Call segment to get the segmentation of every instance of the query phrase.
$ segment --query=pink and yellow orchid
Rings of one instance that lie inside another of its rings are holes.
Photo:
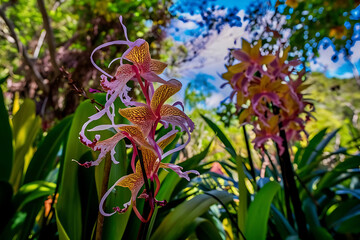
[[[122,177],[105,193],[100,202],[99,208],[101,213],[105,216],[111,216],[117,212],[122,213],[126,212],[130,205],[132,206],[135,213],[142,222],[146,222],[150,219],[144,219],[137,209],[136,204],[136,198],[148,198],[150,193],[146,193],[146,191],[139,195],[139,191],[140,191],[144,184],[144,180],[141,165],[139,160],[136,165],[136,171],[133,173]],[[154,203],[150,204],[152,207],[156,203],[162,206],[163,202],[155,200],[155,198],[160,188],[160,182],[158,176],[158,172],[159,168],[171,169],[175,172],[181,177],[186,179],[189,181],[190,179],[188,175],[191,173],[199,175],[199,172],[193,170],[182,172],[182,167],[174,164],[168,163],[164,163],[160,162],[158,158],[153,151],[145,147],[141,147],[145,171],[148,179],[152,180],[154,179],[156,183],[156,189],[154,192]],[[119,207],[114,207],[112,213],[108,213],[104,212],[103,208],[104,203],[106,199],[117,186],[128,188],[131,192],[131,197],[130,201],[124,204],[124,208],[122,209]],[[158,145],[162,150],[170,143],[175,139],[176,133],[164,139],[165,138],[160,138]],[[151,212],[154,210],[151,208]],[[151,213],[148,215],[151,216]]]
[[[167,82],[156,75],[161,74],[167,65],[157,60],[153,60],[150,56],[148,43],[142,39],[137,39],[136,41],[132,42],[128,40],[126,28],[122,22],[122,17],[120,17],[120,22],[123,28],[126,40],[120,40],[106,43],[101,45],[94,49],[91,55],[91,61],[95,68],[96,68],[104,74],[101,77],[101,84],[104,90],[107,92],[105,107],[97,113],[90,117],[88,121],[83,126],[80,132],[80,140],[87,146],[92,147],[100,139],[100,135],[97,135],[95,140],[90,140],[86,137],[85,130],[90,123],[99,119],[106,114],[109,118],[111,122],[111,126],[103,126],[102,130],[113,128],[115,129],[119,126],[114,123],[115,112],[114,105],[114,101],[119,97],[126,106],[131,105],[138,105],[139,103],[132,101],[128,94],[130,89],[127,85],[127,82],[135,78],[139,83],[147,100],[150,101],[150,96],[153,89],[152,82],[166,83]],[[94,52],[111,45],[127,45],[129,48],[124,53],[122,57],[113,60],[110,64],[111,64],[116,60],[120,60],[120,65],[117,70],[115,76],[113,76],[106,72],[97,65],[93,59]],[[123,64],[123,59],[126,59],[133,63],[133,65],[127,64]],[[112,158],[114,164],[116,159]],[[144,82],[140,79],[144,77]],[[100,130],[101,126],[96,129]],[[107,80],[108,76],[111,80]]]
[[[260,50],[261,46],[261,40],[253,48],[247,41],[242,40],[242,49],[234,50],[231,54],[241,62],[232,66],[227,66],[228,71],[221,76],[228,81],[233,90],[230,96],[232,98],[236,95],[236,103],[237,107],[241,112],[239,118],[241,124],[249,123],[253,125],[256,136],[254,143],[257,148],[263,147],[264,143],[269,139],[273,139],[277,143],[281,152],[284,150],[281,144],[282,141],[279,135],[279,123],[281,123],[281,129],[285,130],[288,141],[300,139],[300,132],[304,132],[305,120],[299,115],[307,114],[307,120],[310,115],[304,108],[311,103],[304,101],[302,92],[308,85],[303,85],[304,70],[299,72],[297,67],[301,62],[296,59],[287,62],[289,47],[283,51],[279,50],[275,55],[262,55]]]
[[[120,16],[120,21],[124,29],[126,41],[119,40],[101,45],[94,50],[91,59],[95,67],[103,73],[101,83],[103,89],[107,91],[105,108],[90,117],[88,121],[84,123],[80,133],[80,140],[95,151],[100,151],[97,160],[78,164],[87,167],[99,165],[106,154],[110,153],[112,162],[117,164],[115,148],[119,141],[125,138],[130,140],[133,151],[131,162],[133,173],[122,177],[110,188],[102,198],[100,204],[100,212],[107,217],[117,212],[124,212],[131,205],[141,221],[146,221],[138,211],[136,207],[136,197],[147,197],[152,211],[155,203],[162,203],[155,199],[160,187],[158,172],[159,168],[172,169],[181,177],[190,180],[188,174],[193,173],[199,175],[197,171],[192,170],[183,172],[180,166],[173,164],[160,162],[167,156],[184,148],[190,142],[190,133],[194,128],[194,124],[188,116],[180,109],[174,106],[180,103],[178,102],[172,105],[164,104],[167,100],[181,89],[182,85],[179,81],[173,79],[166,81],[156,75],[162,73],[166,67],[165,63],[151,59],[148,43],[142,39],[138,39],[134,42],[129,41],[126,34],[126,29]],[[110,64],[116,60],[120,60],[120,64],[114,77],[104,71],[95,64],[92,58],[95,51],[113,44],[124,44],[130,46],[121,57],[113,60]],[[115,212],[108,214],[103,211],[104,201],[116,186],[128,187],[132,193],[131,200],[124,205],[126,209],[115,208]],[[88,125],[104,116],[106,114],[110,120],[111,124],[97,126],[87,131],[116,130],[115,135],[103,141],[98,133],[92,141],[86,137],[85,132]],[[138,81],[147,103],[134,102],[127,94],[130,89],[126,83],[132,80]],[[133,124],[114,124],[115,112],[114,101],[118,98],[129,108],[119,109],[119,113]],[[188,139],[185,143],[164,153],[164,149],[174,138],[179,131],[187,133]],[[156,182],[156,189],[154,193],[146,192],[138,196],[139,191],[148,180]],[[172,129],[157,141],[155,141],[155,134],[160,122],[166,130],[171,124]],[[153,81],[163,84],[154,91]],[[123,64],[123,59],[127,60],[133,64]],[[136,158],[139,154],[139,161],[135,164]]]

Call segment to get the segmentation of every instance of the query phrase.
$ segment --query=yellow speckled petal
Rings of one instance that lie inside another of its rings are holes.
[[[142,180],[142,176],[136,173],[132,173],[132,174],[127,175],[123,177],[123,178],[117,185],[122,187],[126,187],[130,189],[132,189],[140,182],[142,182],[138,180]]]
[[[151,107],[154,112],[164,104],[164,102],[172,96],[181,89],[182,85],[178,80],[172,79],[168,81],[167,84],[162,85],[158,88],[155,91],[153,97],[151,101]]]
[[[152,149],[151,145],[147,142],[140,128],[136,126],[123,126],[118,128],[121,130],[119,131],[123,131],[129,134],[131,138],[133,138],[135,142],[139,145],[147,148]]]
[[[120,116],[121,115],[130,121],[134,124],[138,125],[141,128],[144,135],[148,135],[148,134],[155,119],[155,117],[150,107],[146,106],[141,106],[137,107],[133,107],[131,108],[119,109]]]
[[[150,70],[150,64],[151,58],[149,50],[149,46],[147,42],[144,42],[142,45],[138,46],[134,46],[130,52],[124,57],[139,67],[141,67],[142,72],[146,72]]]
[[[161,107],[160,114],[162,117],[171,116],[179,116],[184,118],[185,119],[189,118],[188,117],[185,113],[176,107],[169,105],[164,105]]]
[[[167,66],[167,64],[157,60],[151,59],[150,64],[150,71],[151,71],[157,74],[161,74]]]
[[[149,149],[141,147],[143,148],[141,148],[143,159],[144,165],[146,172],[146,173],[149,178],[154,167],[154,164],[157,158],[158,158],[155,154],[154,152]]]
[[[122,177],[118,183],[117,186],[119,186],[129,188],[132,194],[131,198],[133,202],[134,201],[136,200],[139,190],[140,190],[144,183],[141,169],[139,160],[138,163],[136,167],[136,173],[133,173]]]
[[[158,143],[159,147],[163,150],[164,150],[166,146],[170,144],[175,138],[176,137],[176,133],[174,133],[174,134],[165,139]]]

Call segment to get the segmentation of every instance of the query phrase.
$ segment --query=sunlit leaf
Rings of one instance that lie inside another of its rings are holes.
[[[245,230],[245,235],[247,240],[257,240],[266,239],[267,229],[267,224],[269,216],[271,203],[275,195],[281,188],[279,183],[272,181],[270,181],[262,188],[260,190],[255,196],[254,201],[250,205],[246,221]]]
[[[208,195],[202,194],[203,195],[198,195],[191,199],[183,203],[178,206],[165,217],[162,222],[152,235],[151,239],[168,239],[166,240],[178,239],[188,227],[191,227],[191,225],[195,219],[205,213],[210,206],[219,202],[212,197]],[[225,204],[232,200],[232,196],[226,192],[222,191],[216,191],[215,190],[208,192],[215,196],[219,199]]]

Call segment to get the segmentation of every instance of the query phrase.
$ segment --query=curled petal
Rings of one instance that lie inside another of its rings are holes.
[[[119,141],[125,137],[125,135],[120,132],[108,139],[98,142],[96,144],[94,148],[95,151],[100,151],[100,153],[97,160],[93,162],[92,161],[92,165],[98,165],[108,152],[111,151],[111,160],[116,164],[119,162],[115,160],[115,147]]]
[[[179,105],[182,109],[183,112],[185,110],[184,107],[183,103],[181,101],[177,101],[171,106],[175,106]]]
[[[186,127],[182,127],[182,130],[185,131],[187,127],[188,129],[189,128],[191,132],[192,132],[194,128],[194,124],[192,121],[184,112],[177,108],[170,105],[163,105],[160,110],[160,114],[161,116],[163,121],[166,121],[174,125],[179,126],[186,126]]]
[[[189,143],[191,139],[191,135],[189,129],[185,126],[183,125],[181,126],[182,123],[178,123],[178,124],[181,128],[185,128],[186,130],[186,132],[188,136],[188,140],[183,144],[182,144],[179,146],[175,148],[170,150],[163,154],[162,159],[163,159],[168,156],[172,154],[185,148],[188,143]],[[173,131],[176,129],[171,130]]]
[[[126,45],[130,46],[132,42],[128,41],[120,40],[115,40],[117,41],[113,41],[102,44],[94,49],[92,53],[91,54],[90,58],[91,62],[95,68],[101,72],[108,77],[112,78],[114,77],[103,70],[97,65],[93,59],[93,56],[95,52],[103,48],[113,45]]]
[[[123,181],[123,180],[126,176],[123,177],[117,180],[113,186],[109,188],[105,194],[103,196],[100,201],[99,205],[99,209],[100,213],[104,216],[111,216],[117,212],[117,209],[114,209],[115,211],[111,213],[106,213],[103,208],[104,208],[103,206],[105,202],[106,199],[109,195],[114,189],[118,184],[119,182]],[[124,204],[124,206],[126,205],[128,204]]]
[[[188,175],[191,173],[195,174],[199,176],[200,174],[199,172],[195,170],[191,170],[183,172],[182,171],[183,168],[180,166],[174,164],[168,163],[160,163],[160,167],[163,168],[167,168],[171,169],[179,175],[179,177],[184,178],[189,181],[190,181],[190,179]]]

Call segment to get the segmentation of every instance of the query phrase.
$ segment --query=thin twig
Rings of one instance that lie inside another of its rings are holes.
[[[90,103],[96,104],[102,108],[100,109],[104,109],[106,107],[94,99],[93,98],[89,98],[86,93],[84,89],[82,88],[77,87],[73,79],[72,78],[71,74],[67,71],[66,71],[64,67],[62,67],[58,69],[60,70],[60,71],[68,81],[68,84],[72,86],[72,87],[76,92],[77,93],[82,96],[86,99],[88,99],[92,102]]]
[[[0,16],[4,21],[8,28],[10,32],[11,37],[13,38],[17,47],[19,53],[20,53],[23,58],[26,65],[28,65],[31,71],[35,77],[35,81],[40,89],[44,91],[45,95],[49,92],[48,86],[44,85],[44,80],[39,71],[38,71],[33,63],[29,57],[26,50],[24,46],[19,39],[15,31],[13,22],[11,21],[7,18],[5,13],[1,7],[0,9]]]
[[[56,60],[56,47],[55,40],[53,32],[53,30],[50,23],[50,19],[47,13],[45,5],[43,0],[37,0],[37,1],[41,15],[42,15],[44,28],[46,31],[46,38],[49,49],[50,56],[50,60],[57,76],[59,73],[59,69],[58,64]]]

